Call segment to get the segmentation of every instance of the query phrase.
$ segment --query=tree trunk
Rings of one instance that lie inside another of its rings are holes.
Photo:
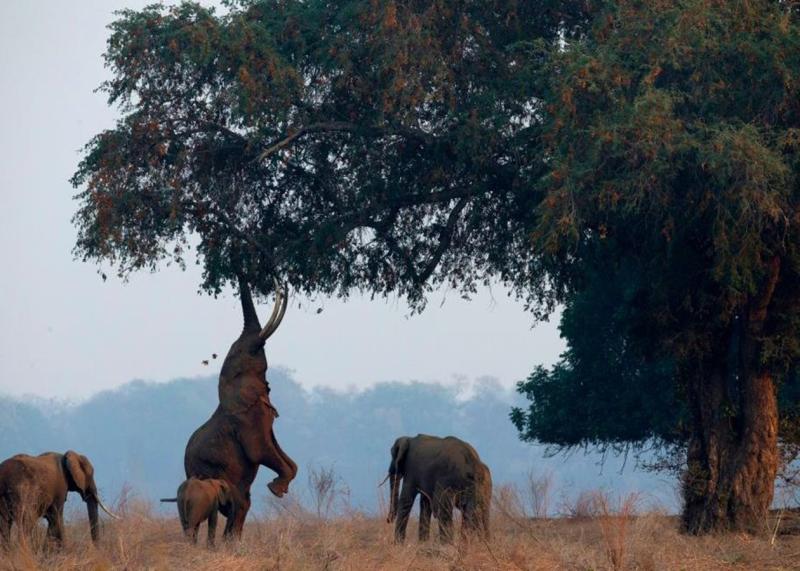
[[[696,412],[695,429],[688,450],[688,467],[683,479],[684,509],[682,518],[685,531],[696,534],[725,530],[746,531],[753,533],[761,533],[767,531],[767,515],[773,498],[774,484],[778,468],[777,430],[778,424],[777,402],[772,378],[766,373],[741,379],[742,407],[735,415],[724,395],[725,384],[722,375],[713,375],[701,389],[702,401]]]
[[[780,263],[776,257],[768,264],[765,282],[761,292],[749,300],[744,310],[731,327],[727,355],[713,358],[709,376],[695,375],[689,386],[693,417],[692,433],[687,453],[687,469],[683,479],[684,508],[682,516],[683,527],[688,533],[699,534],[720,530],[743,531],[762,534],[768,530],[767,518],[774,494],[774,484],[779,464],[778,441],[778,410],[775,384],[772,375],[761,362],[761,342],[768,309],[778,279]]]

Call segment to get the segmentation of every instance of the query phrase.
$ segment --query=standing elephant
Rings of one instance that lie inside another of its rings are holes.
[[[101,502],[94,479],[94,469],[87,457],[68,450],[64,455],[49,451],[38,456],[16,455],[0,463],[0,538],[6,546],[9,542],[12,525],[17,522],[22,532],[29,535],[38,519],[45,517],[48,523],[48,536],[59,545],[63,545],[64,535],[63,510],[68,492],[78,492],[87,505],[92,540],[96,542],[99,538],[98,505],[111,516],[116,517]]]
[[[268,485],[269,490],[278,497],[284,496],[297,472],[297,465],[279,446],[273,430],[273,422],[278,415],[269,398],[270,389],[266,379],[267,362],[264,350],[265,342],[278,328],[285,312],[287,301],[283,292],[276,282],[276,302],[271,316],[264,327],[260,326],[247,283],[240,276],[239,283],[244,322],[243,332],[231,347],[223,363],[218,384],[219,405],[211,417],[192,434],[186,447],[184,463],[187,478],[224,479],[236,489],[234,506],[221,508],[227,519],[223,537],[240,536],[250,504],[250,488],[260,466],[266,466],[278,474]]]
[[[489,516],[492,491],[491,475],[487,466],[482,463],[476,450],[466,442],[451,436],[443,438],[421,434],[414,437],[399,437],[391,448],[391,461],[388,472],[391,485],[390,507],[387,522],[395,521],[395,540],[401,544],[405,539],[407,523],[417,494],[421,494],[420,504],[419,535],[420,541],[428,540],[431,514],[438,518],[440,539],[447,542],[452,541],[452,516],[454,506],[462,512],[462,536],[468,532],[475,532],[485,539],[489,538]]]
[[[189,478],[179,486],[176,498],[162,499],[162,502],[176,502],[183,531],[196,545],[199,527],[204,521],[208,521],[208,530],[207,543],[209,547],[213,547],[215,543],[216,529],[218,511],[222,509],[230,511],[235,509],[234,492],[229,483],[224,480],[214,479],[202,480],[195,478]]]

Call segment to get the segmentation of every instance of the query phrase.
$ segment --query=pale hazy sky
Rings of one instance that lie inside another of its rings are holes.
[[[238,301],[229,290],[218,299],[198,294],[199,270],[192,264],[186,272],[166,267],[156,274],[140,273],[124,284],[114,277],[103,283],[92,266],[73,260],[71,252],[76,235],[70,220],[75,208],[69,179],[79,159],[79,149],[97,132],[113,125],[115,111],[107,107],[104,96],[93,91],[107,75],[101,59],[113,10],[125,7],[138,8],[152,2],[133,0],[37,0],[1,0],[0,5],[0,325],[0,393],[81,399],[99,390],[116,387],[132,379],[165,380],[216,373],[219,361],[206,368],[200,363],[214,352],[224,355],[242,327]],[[410,317],[403,300],[327,300],[290,307],[280,329],[266,345],[269,363],[294,369],[296,379],[306,386],[359,387],[386,380],[452,381],[490,375],[509,387],[526,376],[536,364],[554,362],[563,347],[554,322],[533,326],[532,318],[500,288],[482,292],[469,303],[454,294],[435,293],[423,315]],[[271,307],[262,306],[262,320]]]

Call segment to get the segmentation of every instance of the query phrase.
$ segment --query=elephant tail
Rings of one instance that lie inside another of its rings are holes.
[[[160,502],[168,503],[169,502],[177,503],[178,500],[177,497],[175,498],[162,498],[161,497]]]

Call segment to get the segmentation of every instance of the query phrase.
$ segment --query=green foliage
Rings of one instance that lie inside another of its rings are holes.
[[[537,370],[519,389],[534,401],[528,411],[516,410],[512,417],[524,437],[563,445],[684,440],[690,384],[727,360],[730,417],[738,414],[737,386],[745,366],[765,370],[780,382],[798,358],[799,245],[798,130],[800,123],[800,30],[797,9],[778,2],[621,0],[609,4],[582,42],[569,42],[553,56],[555,73],[548,97],[547,134],[551,169],[541,183],[545,194],[538,208],[536,241],[553,282],[553,293],[566,307],[561,330],[570,347],[553,370]],[[742,332],[765,293],[770,291],[762,328],[756,333],[757,353],[753,363],[742,357]],[[792,377],[781,392],[781,412],[786,415],[797,403]],[[782,437],[792,439],[791,416],[781,426]],[[770,290],[774,268],[779,268],[774,294]]]
[[[542,171],[538,91],[543,47],[554,44],[564,23],[579,31],[585,2],[511,2],[350,0],[345,2],[267,0],[229,2],[225,16],[190,2],[169,8],[157,4],[141,11],[122,11],[112,26],[105,59],[113,77],[103,87],[111,102],[125,113],[115,128],[101,133],[90,142],[72,183],[81,188],[75,223],[80,231],[75,253],[85,259],[113,263],[121,275],[168,260],[183,263],[190,236],[198,235],[205,290],[214,292],[241,272],[263,293],[270,290],[274,273],[303,291],[346,294],[354,287],[379,294],[398,292],[419,308],[430,285],[447,281],[467,293],[492,274],[519,285],[532,271],[526,252],[535,198],[529,190]]]
[[[674,444],[684,438],[687,412],[676,388],[674,365],[670,359],[652,357],[635,310],[635,296],[644,286],[634,268],[627,268],[612,275],[606,272],[592,276],[589,287],[571,297],[562,313],[560,330],[569,347],[552,369],[537,367],[527,380],[518,384],[518,389],[531,403],[529,409],[514,408],[511,417],[524,439],[546,442],[560,448],[593,446],[603,449],[627,450],[630,444]]]

